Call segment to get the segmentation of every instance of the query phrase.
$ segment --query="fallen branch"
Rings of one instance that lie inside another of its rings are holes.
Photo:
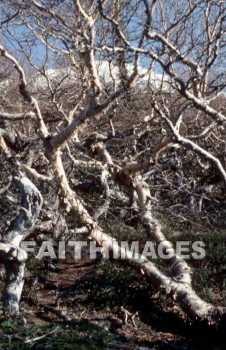
[[[29,344],[43,339],[46,337],[47,337],[52,334],[59,330],[59,326],[58,326],[51,331],[45,334],[44,334],[41,336],[31,339],[25,340],[24,342],[25,344]]]
[[[139,255],[134,256],[132,252],[120,246],[116,240],[102,231],[101,227],[95,222],[93,220],[83,205],[76,193],[71,190],[66,176],[62,162],[61,155],[59,151],[52,150],[49,154],[52,167],[59,190],[59,194],[66,211],[73,215],[77,225],[86,226],[89,233],[88,238],[91,240],[95,240],[103,249],[103,254],[110,250],[114,256],[140,271],[148,280],[152,284],[156,285],[159,289],[172,297],[181,307],[188,314],[194,318],[199,319],[204,319],[211,323],[217,323],[225,311],[222,307],[216,307],[202,300],[191,287],[190,282],[189,270],[187,268],[186,264],[180,264],[177,257],[174,254],[174,258],[177,266],[176,273],[177,278],[168,276],[163,273],[150,261],[145,256]],[[128,184],[129,186],[130,182],[133,190],[133,184],[132,179],[129,179]],[[141,216],[142,214],[142,207],[141,209]]]

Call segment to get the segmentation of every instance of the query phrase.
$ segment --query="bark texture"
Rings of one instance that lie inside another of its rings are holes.
[[[21,172],[14,172],[12,182],[18,189],[21,195],[21,207],[18,214],[15,219],[12,220],[7,230],[3,233],[0,245],[0,261],[4,264],[6,272],[6,277],[3,295],[4,307],[9,314],[19,314],[19,304],[23,287],[23,283],[25,263],[27,256],[26,252],[20,247],[20,243],[29,232],[30,232],[36,221],[40,212],[42,205],[42,197],[40,193],[33,183]]]

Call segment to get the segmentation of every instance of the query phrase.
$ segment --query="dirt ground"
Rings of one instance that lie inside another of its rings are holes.
[[[21,306],[27,327],[38,327],[58,325],[63,325],[63,327],[77,329],[77,333],[87,334],[86,340],[91,347],[83,345],[81,347],[71,340],[64,349],[132,349],[137,350],[160,349],[210,349],[214,350],[225,349],[224,331],[211,328],[207,331],[206,325],[192,323],[181,310],[170,301],[158,294],[129,271],[121,280],[116,278],[118,273],[120,276],[120,266],[116,266],[112,269],[101,260],[91,261],[87,258],[76,263],[71,257],[66,260],[55,263],[42,262],[38,266],[29,264],[27,270]],[[95,331],[104,331],[107,338],[105,344],[92,347],[93,337],[89,335],[89,331],[84,333],[84,326],[86,330],[96,327]],[[62,331],[56,330],[55,338],[62,336]],[[38,347],[36,342],[31,348],[49,348],[44,346]]]

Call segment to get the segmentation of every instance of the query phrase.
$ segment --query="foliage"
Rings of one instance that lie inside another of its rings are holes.
[[[49,326],[33,326],[25,327],[22,325],[18,325],[17,321],[6,320],[1,322],[0,329],[1,338],[0,342],[0,346],[7,350],[13,349],[17,350],[30,349],[67,349],[90,350],[107,349],[107,344],[114,339],[113,335],[94,324],[85,321],[75,322],[75,321],[68,323],[65,322]]]

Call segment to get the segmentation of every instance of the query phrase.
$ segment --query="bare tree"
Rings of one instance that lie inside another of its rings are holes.
[[[223,307],[216,307],[201,300],[192,288],[190,268],[184,259],[178,255],[164,235],[160,224],[153,214],[150,177],[159,163],[159,158],[170,150],[187,150],[193,154],[200,169],[207,172],[213,168],[225,188],[226,179],[225,164],[225,137],[226,119],[224,107],[225,75],[223,64],[225,52],[225,2],[212,0],[182,1],[147,0],[121,2],[117,0],[107,1],[81,1],[77,0],[55,1],[10,1],[4,0],[1,10],[5,17],[2,23],[2,36],[5,44],[0,46],[1,58],[10,63],[20,96],[17,105],[10,105],[10,98],[0,114],[1,120],[8,120],[12,134],[16,131],[12,121],[24,120],[26,124],[20,137],[27,142],[22,152],[15,151],[7,142],[8,131],[5,127],[1,133],[1,150],[6,159],[16,155],[14,166],[31,178],[40,187],[54,185],[66,221],[72,217],[74,224],[73,233],[83,233],[85,238],[97,241],[104,249],[110,248],[113,254],[117,255],[143,274],[163,292],[167,293],[192,317],[207,320],[211,323],[218,322],[224,312]],[[163,250],[171,253],[171,276],[165,274],[144,256],[135,257],[130,252],[123,248],[101,228],[98,219],[109,212],[114,198],[136,208],[147,235],[154,241],[163,245]],[[16,304],[11,309],[17,311],[21,292],[24,262],[26,257],[18,245],[26,232],[34,223],[41,208],[41,196],[35,186],[26,180],[26,187],[17,179],[25,192],[21,212],[31,210],[29,225],[18,226],[19,219],[15,221],[13,231],[17,239],[16,255],[10,248],[13,243],[10,227],[3,236],[0,249],[2,261],[10,271],[6,281],[7,301],[16,296]],[[82,185],[78,178],[76,184],[68,168],[73,166],[78,168],[91,167],[98,175],[102,198],[99,206],[91,209],[78,192]],[[181,186],[186,176],[175,153],[173,160],[177,175],[177,187]],[[202,210],[203,196],[199,198],[198,209],[192,206],[192,195],[189,203],[193,210]],[[105,132],[100,131],[101,122],[106,126]],[[38,74],[28,72],[28,65]],[[18,281],[16,287],[10,285],[15,283],[15,277]],[[13,255],[15,263],[9,262]],[[22,180],[26,175],[19,175]],[[32,194],[26,199],[30,190]]]

